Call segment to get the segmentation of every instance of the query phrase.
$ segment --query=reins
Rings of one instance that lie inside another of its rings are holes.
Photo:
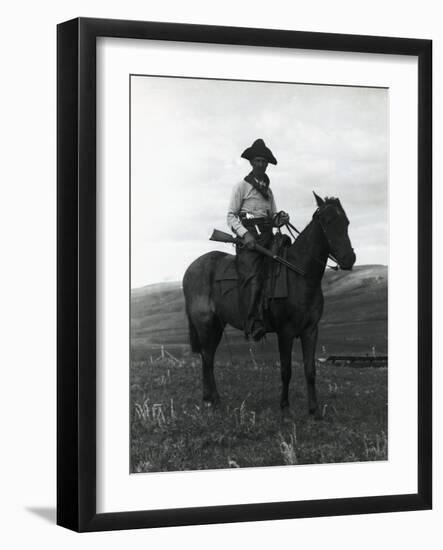
[[[291,236],[294,240],[295,241],[297,237],[296,238],[291,230],[291,229],[295,231],[299,236],[301,233],[293,224],[288,221],[284,224]],[[331,255],[333,254],[328,254],[328,258],[332,261],[336,263],[336,265],[335,266],[327,264],[325,266],[337,272],[339,269],[338,263],[336,259]],[[318,258],[312,256],[308,253],[311,259],[312,259],[321,265],[323,265],[323,261],[322,263]],[[324,233],[324,230],[322,226],[321,226],[323,231]]]

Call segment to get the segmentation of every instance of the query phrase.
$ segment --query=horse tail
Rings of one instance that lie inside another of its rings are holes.
[[[207,333],[209,325],[213,319],[215,310],[212,301],[212,287],[214,283],[214,276],[216,265],[220,258],[226,257],[226,254],[219,251],[213,251],[197,258],[187,269],[183,277],[182,285],[185,301],[185,307],[189,328],[189,336],[191,348],[193,352],[200,353],[205,345],[204,336],[199,338],[199,332],[197,328],[201,329],[200,335]]]
[[[189,338],[192,351],[192,352],[197,353],[201,352],[201,344],[198,335],[197,330],[188,312],[186,312],[188,321],[189,333]]]

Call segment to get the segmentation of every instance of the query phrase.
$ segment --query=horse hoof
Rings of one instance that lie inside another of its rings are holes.
[[[215,407],[220,405],[220,396],[217,394],[215,394],[212,399],[212,403]]]
[[[313,416],[314,420],[321,420],[323,419],[323,415],[321,409],[317,408],[313,410],[311,410],[309,411],[311,416]]]
[[[281,410],[280,421],[280,425],[284,428],[292,426],[296,421],[295,411],[289,407],[285,407],[285,408]]]
[[[204,405],[208,408],[218,408],[220,404],[220,398],[219,396],[215,396],[217,397],[205,398],[203,400]]]

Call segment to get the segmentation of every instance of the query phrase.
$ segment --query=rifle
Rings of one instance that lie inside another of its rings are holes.
[[[260,253],[285,266],[289,269],[305,277],[306,273],[302,268],[291,263],[277,255],[275,255],[269,250],[255,242],[254,249]],[[209,240],[220,242],[236,244],[243,244],[241,239],[238,237],[233,237],[232,235],[216,229],[214,229],[212,234]]]

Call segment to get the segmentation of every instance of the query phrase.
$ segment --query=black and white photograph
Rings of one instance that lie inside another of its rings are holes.
[[[346,0],[308,2],[206,1],[127,2],[26,0],[5,4],[2,43],[5,84],[1,87],[3,144],[2,275],[2,528],[0,545],[7,550],[44,546],[45,550],[148,548],[159,550],[272,550],[277,545],[315,550],[434,549],[441,538],[443,484],[438,482],[443,446],[442,301],[443,165],[442,147],[443,35],[439,2],[397,3],[375,0],[365,5]]]
[[[130,126],[130,473],[160,472],[388,461],[388,411],[389,127],[389,90],[385,88],[278,82],[213,79],[131,74],[129,98]]]

